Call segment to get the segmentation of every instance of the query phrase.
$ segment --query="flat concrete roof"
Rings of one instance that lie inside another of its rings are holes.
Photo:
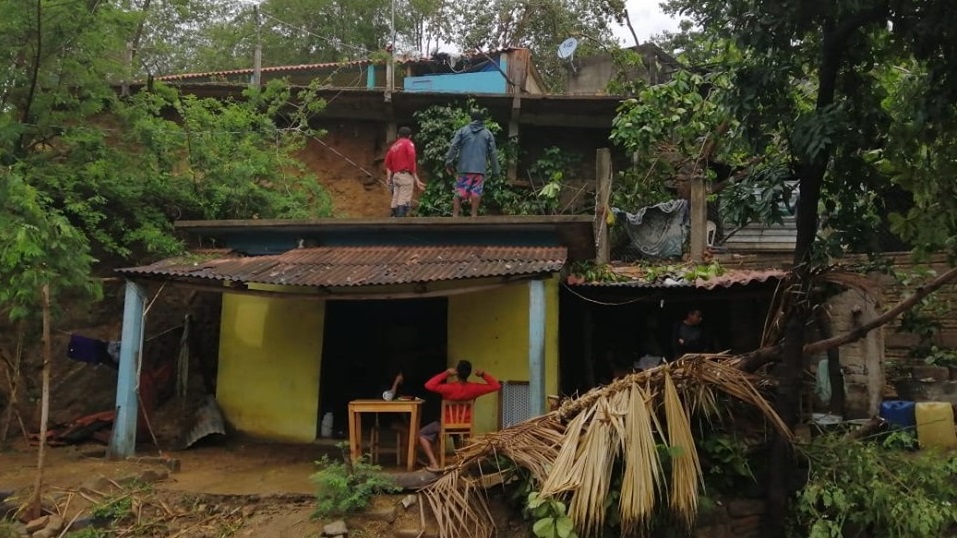
[[[548,236],[554,238],[548,242],[568,248],[569,261],[593,259],[595,255],[595,242],[592,216],[580,216],[496,216],[451,218],[447,217],[369,218],[330,218],[307,220],[279,219],[181,221],[175,223],[176,229],[198,237],[218,237],[248,235],[299,235],[319,238],[330,235],[367,236],[363,244],[372,244],[377,239],[390,239],[393,244],[406,238],[410,238],[410,244],[418,244],[426,236],[440,239],[442,244],[474,244],[479,241],[487,244],[521,246],[524,238]],[[540,242],[530,241],[527,246],[539,246]]]

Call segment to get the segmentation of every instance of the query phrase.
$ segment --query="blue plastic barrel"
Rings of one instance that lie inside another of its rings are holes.
[[[880,409],[880,417],[887,421],[892,425],[900,428],[911,429],[916,428],[915,407],[915,402],[911,401],[891,400],[882,402]]]

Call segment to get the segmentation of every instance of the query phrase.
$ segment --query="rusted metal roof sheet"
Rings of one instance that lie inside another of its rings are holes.
[[[788,272],[771,268],[770,270],[727,270],[724,274],[704,280],[699,278],[692,282],[684,279],[668,277],[651,282],[641,279],[618,282],[588,282],[572,284],[579,286],[608,287],[641,288],[657,289],[670,288],[693,288],[707,290],[711,290],[719,288],[729,288],[733,286],[767,282],[771,280],[780,280],[787,276]]]
[[[261,68],[261,73],[286,73],[356,66],[365,66],[377,62],[371,59],[359,59],[342,62],[330,62],[306,64],[270,66]],[[185,73],[156,76],[154,80],[169,81],[177,81],[201,78],[218,78],[242,75],[251,75],[255,72],[253,68],[238,69],[191,73]],[[404,57],[400,56],[395,59],[397,65],[431,64],[437,61],[434,57]],[[493,56],[506,53],[517,49],[509,47],[491,51],[484,53],[472,52],[462,55],[469,58],[482,58],[486,56]]]
[[[560,271],[568,255],[565,247],[432,246],[426,247],[374,246],[370,247],[325,247],[296,249],[277,255],[245,257],[217,257],[210,259],[198,258],[194,255],[164,260],[147,266],[119,269],[119,273],[132,277],[167,278],[175,280],[208,280],[263,284],[318,287],[341,287],[421,283],[485,277],[530,275]]]
[[[364,59],[344,62],[331,62],[307,64],[274,66],[265,67],[261,68],[261,73],[292,72],[306,71],[351,66],[364,66],[373,62],[370,60]],[[255,71],[251,68],[203,72],[173,74],[154,77],[155,80],[170,81],[187,80],[199,78],[216,78],[241,75],[252,75]]]

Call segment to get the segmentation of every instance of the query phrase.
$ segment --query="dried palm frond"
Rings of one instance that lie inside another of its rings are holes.
[[[664,405],[668,434],[668,442],[672,449],[671,465],[672,473],[669,499],[672,510],[678,515],[689,530],[693,527],[694,520],[697,513],[699,482],[703,485],[701,468],[689,420],[670,373],[666,370],[664,377]]]
[[[453,472],[444,475],[430,487],[423,489],[420,493],[426,500],[436,520],[440,536],[471,536],[477,538],[487,538],[493,535],[495,531],[494,521],[488,509],[484,490],[477,482],[466,477],[462,473]],[[463,533],[463,528],[468,531]]]
[[[621,422],[622,418],[612,406],[608,399],[600,399],[597,404],[598,408],[591,424],[582,437],[580,444],[580,458],[573,472],[577,472],[580,485],[572,494],[569,504],[569,515],[583,533],[588,535],[599,532],[603,526],[606,512],[605,501],[608,495],[616,455],[620,446],[619,428],[614,422]]]
[[[624,534],[629,535],[635,534],[639,527],[648,524],[653,513],[657,494],[661,486],[662,470],[655,440],[655,431],[661,432],[660,425],[656,425],[657,419],[653,409],[647,407],[652,403],[640,386],[632,385],[629,392],[629,411],[624,418],[625,434],[623,440],[623,457],[624,463],[619,512]]]
[[[630,375],[564,403],[559,410],[506,429],[481,436],[458,452],[460,461],[446,476],[422,490],[438,522],[441,538],[487,537],[494,527],[482,490],[483,476],[503,456],[527,471],[544,496],[558,497],[568,502],[569,515],[582,535],[596,535],[602,532],[608,507],[606,502],[617,463],[622,469],[621,495],[618,508],[623,533],[636,536],[646,529],[659,498],[668,497],[670,510],[689,526],[696,514],[702,471],[689,424],[692,414],[708,414],[717,412],[717,394],[726,394],[760,412],[776,430],[791,438],[787,428],[758,390],[766,380],[735,368],[741,359],[725,355],[688,355],[670,364]],[[669,444],[673,452],[670,482],[662,471],[656,439]]]

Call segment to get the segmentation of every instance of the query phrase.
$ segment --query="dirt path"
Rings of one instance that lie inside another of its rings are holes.
[[[309,478],[315,471],[314,460],[337,449],[312,445],[282,445],[233,441],[221,446],[210,446],[166,454],[179,460],[180,472],[168,473],[163,465],[108,460],[103,457],[104,447],[100,445],[52,448],[48,452],[45,479],[47,497],[67,522],[76,516],[82,522],[98,508],[119,498],[130,497],[135,518],[129,518],[101,536],[125,536],[135,532],[139,535],[191,538],[234,536],[265,538],[303,538],[319,536],[326,521],[316,521],[310,518],[315,508],[314,487]],[[414,537],[421,528],[419,508],[404,509],[399,504],[400,496],[375,497],[370,512],[347,518],[351,537],[405,536],[411,530]],[[22,444],[0,454],[0,490],[28,491],[35,477],[36,448]],[[384,521],[368,514],[382,511],[395,513],[393,521]],[[144,447],[137,453],[141,456],[155,456],[156,452]],[[143,484],[143,476],[149,476],[150,484]]]

